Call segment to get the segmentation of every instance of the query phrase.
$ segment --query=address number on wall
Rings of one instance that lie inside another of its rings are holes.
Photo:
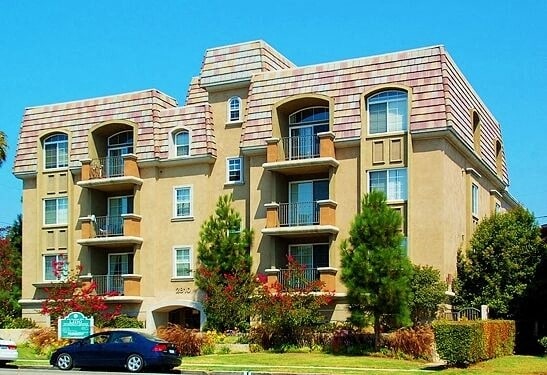
[[[187,287],[189,288],[176,288],[176,294],[190,294],[192,292],[191,288]]]

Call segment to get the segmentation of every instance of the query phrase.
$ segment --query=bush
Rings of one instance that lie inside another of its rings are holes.
[[[108,328],[144,328],[144,323],[140,321],[135,317],[128,316],[124,314],[118,316],[104,324],[103,327]]]
[[[413,265],[413,275],[411,281],[412,296],[410,300],[411,319],[414,325],[425,324],[430,324],[435,318],[439,310],[438,306],[445,301],[446,284],[441,280],[440,271],[430,266]]]
[[[21,329],[36,328],[37,326],[35,322],[32,319],[19,317],[15,318],[9,317],[9,316],[4,320],[4,324],[3,328],[10,329]]]
[[[338,327],[329,335],[324,335],[322,340],[324,351],[334,354],[361,355],[373,352],[375,344],[375,335],[372,333],[368,333],[349,327]]]
[[[49,357],[53,351],[60,347],[68,344],[70,342],[68,340],[58,339],[58,335],[56,330],[48,327],[49,328],[42,328],[34,330],[30,333],[29,338],[29,345],[34,352],[42,356]]]
[[[547,354],[547,336],[546,336],[542,337],[542,338],[538,340],[539,344],[543,346],[544,350],[544,354]]]
[[[435,322],[433,326],[434,330],[436,343],[438,352],[441,358],[447,361],[449,365],[464,366],[484,360],[506,355],[510,355],[513,353],[515,340],[515,325],[514,321],[491,320],[493,321],[461,321],[457,322],[441,321]]]
[[[434,336],[433,329],[428,325],[424,326],[417,326],[410,328],[403,328],[387,335],[384,338],[386,347],[398,356],[402,355],[417,359],[431,360],[433,356],[433,350]]]
[[[182,356],[197,356],[203,354],[210,354],[214,352],[214,340],[212,335],[204,334],[200,333],[199,331],[185,328],[179,325],[169,323],[167,326],[158,328],[156,333],[158,337],[175,344],[180,352]]]

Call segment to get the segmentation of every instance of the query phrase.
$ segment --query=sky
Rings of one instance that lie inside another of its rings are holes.
[[[547,156],[544,149],[547,139],[547,119],[542,112],[547,94],[547,0],[451,1],[426,0],[356,1],[291,0],[261,1],[175,0],[152,1],[128,0],[60,1],[1,1],[0,8],[0,128],[8,135],[8,158],[0,168],[0,226],[11,225],[21,211],[22,181],[13,176],[12,171],[20,124],[25,107],[30,107],[155,88],[175,98],[182,106],[191,77],[198,75],[205,49],[259,39],[264,40],[298,66],[302,66],[374,55],[442,44],[500,124],[508,164],[511,194],[537,217],[539,223],[547,223]]]

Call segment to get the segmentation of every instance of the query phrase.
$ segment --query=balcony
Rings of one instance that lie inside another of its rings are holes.
[[[127,154],[122,156],[101,158],[97,159],[87,159],[81,160],[82,166],[82,173],[81,180],[77,184],[82,187],[108,192],[131,190],[136,185],[141,186],[143,181],[140,177],[140,172],[137,163],[137,156],[132,154]]]
[[[288,175],[296,175],[304,173],[319,173],[327,171],[331,168],[337,168],[339,164],[335,157],[334,140],[334,134],[330,132],[324,132],[316,135],[306,136],[280,138],[272,138],[267,140],[267,162],[262,165],[264,169]]]
[[[140,226],[141,216],[133,214],[125,214],[120,216],[89,216],[80,218],[81,226],[82,239],[77,241],[78,244],[88,246],[106,247],[108,248],[137,245],[142,244],[143,240],[140,236]]]
[[[302,271],[299,271],[292,275],[290,269],[282,269],[272,268],[265,270],[268,279],[268,283],[271,284],[278,282],[281,284],[284,290],[289,290],[297,288],[305,288],[310,283],[319,280],[323,283],[323,287],[321,291],[335,292],[336,286],[336,279],[337,269],[329,267],[321,267],[317,268],[307,268]]]
[[[336,234],[340,231],[336,225],[336,202],[329,200],[319,200],[321,201],[290,203],[270,203],[265,205],[266,209],[266,227],[262,231],[263,234],[276,236],[291,237],[300,237],[312,234]]]
[[[79,276],[84,285],[88,284],[93,281],[96,285],[95,291],[97,295],[107,296],[113,299],[117,297],[140,297],[140,286],[141,276],[134,274],[108,275],[93,275],[89,274],[84,276]]]

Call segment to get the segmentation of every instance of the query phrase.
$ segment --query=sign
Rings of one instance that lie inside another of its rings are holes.
[[[72,312],[64,318],[58,320],[58,333],[59,339],[80,339],[85,337],[93,333],[93,317],[88,318],[79,312]]]

